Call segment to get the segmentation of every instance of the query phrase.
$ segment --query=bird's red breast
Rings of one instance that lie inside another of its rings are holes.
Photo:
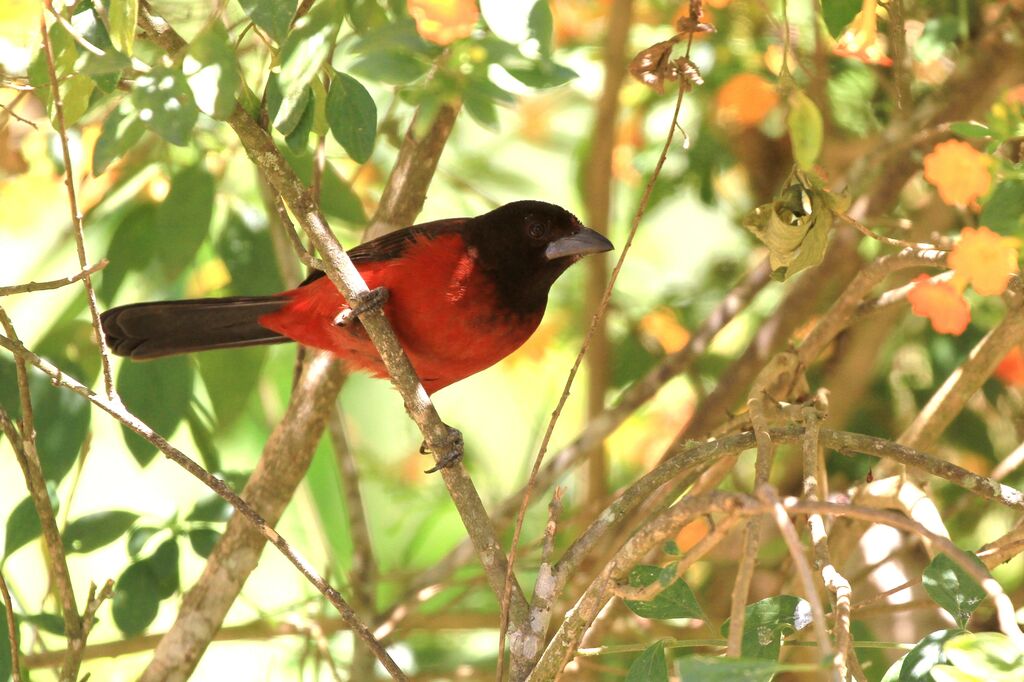
[[[538,327],[544,310],[524,312],[508,310],[501,305],[494,281],[480,264],[478,249],[468,245],[459,231],[443,231],[437,234],[419,233],[403,246],[400,258],[388,257],[378,260],[356,259],[356,266],[370,288],[385,287],[391,295],[383,310],[429,394],[493,365],[524,343]],[[334,323],[338,315],[350,306],[328,278],[322,277],[280,295],[292,299],[283,308],[258,318],[261,325],[306,345],[336,353],[353,369],[367,370],[377,376],[388,376],[384,364],[361,324],[354,320],[343,327]]]

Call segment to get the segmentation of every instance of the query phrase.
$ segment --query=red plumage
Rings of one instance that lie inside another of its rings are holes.
[[[480,217],[437,221],[400,230],[352,249],[349,254],[370,289],[382,287],[390,294],[383,310],[429,394],[495,364],[525,342],[542,320],[550,286],[565,269],[583,255],[613,248],[606,239],[582,226],[572,214],[552,204],[524,201],[506,205]],[[103,314],[104,329],[114,353],[142,359],[205,349],[292,341],[333,352],[351,368],[386,377],[385,366],[358,319],[339,326],[338,315],[349,308],[344,297],[323,273],[315,273],[299,287],[277,295],[136,304],[112,309]]]

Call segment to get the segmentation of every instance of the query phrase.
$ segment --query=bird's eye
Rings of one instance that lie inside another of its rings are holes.
[[[547,231],[545,226],[541,223],[533,222],[528,227],[528,233],[531,238],[535,239],[539,239],[544,237]]]

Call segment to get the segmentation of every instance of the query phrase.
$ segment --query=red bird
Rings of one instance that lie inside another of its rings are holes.
[[[383,288],[389,294],[382,308],[429,394],[489,367],[510,354],[531,336],[543,318],[550,286],[571,265],[587,254],[609,251],[614,247],[604,236],[583,226],[576,217],[561,207],[538,201],[515,201],[478,217],[441,220],[402,229],[358,246],[347,253],[371,289]],[[348,303],[331,281],[318,270],[293,290],[269,296],[215,298],[134,304],[110,309],[100,316],[110,348],[119,355],[145,359],[201,350],[293,341],[335,353],[352,369],[366,370],[379,377],[388,376],[383,363],[361,324],[350,316]]]

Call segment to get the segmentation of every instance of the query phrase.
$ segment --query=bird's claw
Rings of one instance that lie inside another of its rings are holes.
[[[351,323],[353,319],[367,312],[381,308],[389,300],[389,290],[384,287],[377,287],[368,291],[357,298],[354,305],[341,311],[334,319],[334,323],[338,326],[345,326]]]
[[[433,467],[424,472],[428,474],[436,472],[454,465],[462,460],[464,453],[464,443],[462,435],[460,431],[451,427],[447,427],[448,431],[444,450],[444,454]],[[425,440],[420,447],[420,454],[433,454]]]

